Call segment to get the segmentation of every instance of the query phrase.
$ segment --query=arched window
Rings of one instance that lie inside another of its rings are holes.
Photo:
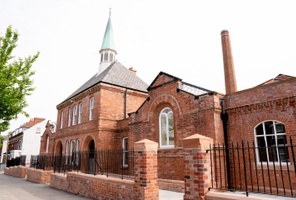
[[[285,128],[284,124],[281,123],[277,121],[266,121],[259,124],[255,127],[255,135],[257,147],[257,159],[261,162],[270,162],[289,161],[289,157],[286,137]]]
[[[66,152],[65,159],[65,164],[68,164],[69,148],[69,142],[67,139],[66,144],[66,150],[65,148]]]
[[[101,63],[103,60],[103,54],[101,54]]]
[[[123,163],[123,167],[128,167],[128,139],[126,136],[125,138],[123,138],[122,143],[122,147]]]
[[[76,143],[76,158],[75,159],[76,163],[75,161],[76,165],[79,165],[79,156],[80,146],[80,142],[77,138]]]
[[[64,116],[64,112],[62,110],[61,114],[60,123],[60,129],[64,128],[63,127]]]
[[[71,140],[70,145],[70,154],[69,159],[70,157],[70,164],[73,165],[74,163],[74,157],[75,145],[75,141],[73,140]]]
[[[108,61],[108,53],[106,53],[108,52],[104,53],[104,61]]]
[[[46,153],[48,153],[49,145],[49,135],[47,135],[46,142]]]
[[[73,109],[69,108],[68,113],[68,127],[71,126],[71,120],[72,110]]]
[[[169,108],[165,108],[160,112],[159,119],[159,133],[160,143],[160,147],[174,147],[174,122],[173,113],[171,109]]]

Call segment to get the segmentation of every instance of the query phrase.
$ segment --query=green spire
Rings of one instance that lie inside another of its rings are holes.
[[[109,17],[107,25],[105,31],[104,38],[102,43],[101,50],[104,49],[111,49],[115,51],[115,46],[113,34],[113,31],[111,19],[111,8],[109,12]]]

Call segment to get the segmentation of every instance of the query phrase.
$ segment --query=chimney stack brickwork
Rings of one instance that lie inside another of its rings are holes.
[[[221,33],[222,50],[224,66],[225,85],[225,90],[226,94],[230,94],[236,92],[237,90],[236,78],[235,73],[233,61],[231,46],[230,40],[229,33],[227,30],[223,30]]]

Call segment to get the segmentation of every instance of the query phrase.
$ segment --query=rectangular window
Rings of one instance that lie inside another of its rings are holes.
[[[82,103],[80,103],[78,107],[78,124],[82,123],[81,122],[82,116]]]
[[[60,123],[60,129],[64,128],[63,127],[64,116],[64,112],[62,110],[61,114]]]
[[[77,106],[76,104],[73,108],[73,112],[72,125],[75,125],[76,124],[77,112]]]
[[[71,118],[72,112],[71,108],[69,108],[68,113],[68,127],[71,126]]]
[[[41,128],[39,127],[37,127],[36,132],[36,134],[40,134],[41,132]]]
[[[123,138],[122,142],[122,146],[123,162],[123,167],[128,167],[128,138]]]
[[[93,96],[90,100],[89,114],[89,120],[92,120],[93,118],[93,114],[94,102],[94,98]]]

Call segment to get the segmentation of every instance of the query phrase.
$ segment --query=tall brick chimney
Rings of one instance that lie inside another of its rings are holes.
[[[232,54],[231,47],[230,39],[228,30],[225,30],[221,31],[222,52],[223,56],[224,68],[225,86],[226,94],[230,94],[235,92],[237,91],[237,87],[236,80],[235,71],[234,67]]]

